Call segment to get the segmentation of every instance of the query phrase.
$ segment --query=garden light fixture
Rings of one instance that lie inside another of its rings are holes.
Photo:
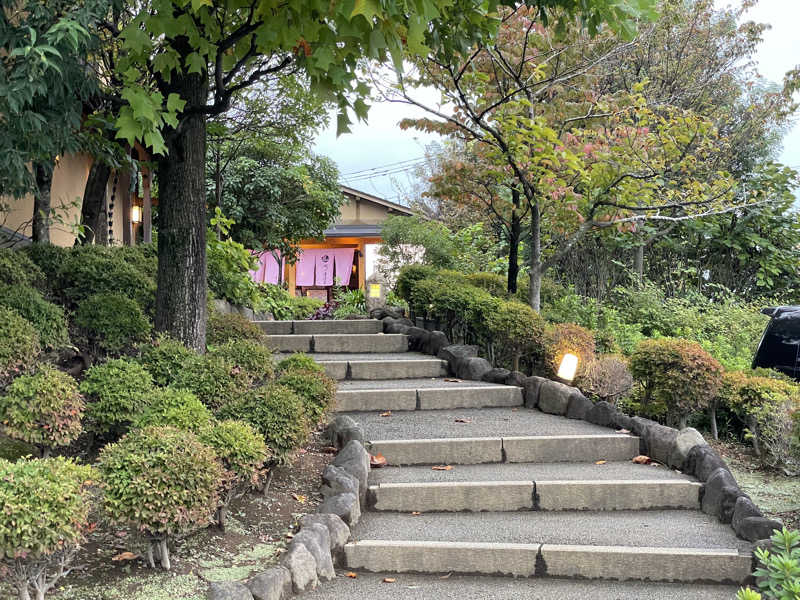
[[[572,381],[576,375],[579,359],[577,355],[571,353],[567,353],[563,357],[560,364],[557,375],[561,379],[567,381]]]
[[[142,219],[142,207],[137,205],[133,205],[131,209],[131,219],[132,223],[136,223],[137,224],[141,223]]]

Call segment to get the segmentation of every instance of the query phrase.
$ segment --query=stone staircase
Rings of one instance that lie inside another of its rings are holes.
[[[736,538],[731,528],[700,511],[701,484],[692,478],[661,466],[632,464],[631,459],[638,454],[638,438],[585,422],[525,409],[520,388],[448,379],[445,361],[407,351],[406,335],[382,335],[380,320],[357,321],[261,322],[271,344],[281,352],[308,351],[339,383],[336,408],[361,424],[370,453],[384,455],[389,466],[371,471],[366,504],[345,551],[344,568],[364,574],[364,585],[337,581],[328,593],[325,585],[309,597],[371,597],[369,571],[393,578],[405,573],[417,583],[390,596],[401,598],[443,597],[441,576],[464,577],[465,589],[476,590],[458,598],[586,598],[584,579],[597,582],[597,598],[731,598],[753,568],[750,543]],[[498,580],[498,574],[526,579]],[[414,594],[422,586],[429,594]]]

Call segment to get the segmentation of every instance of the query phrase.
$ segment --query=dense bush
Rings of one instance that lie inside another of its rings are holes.
[[[158,263],[158,249],[155,243],[139,243],[133,246],[128,246],[114,247],[112,250],[121,260],[137,269],[141,273],[155,281],[157,279]]]
[[[129,525],[149,537],[148,562],[154,567],[154,550],[165,570],[170,568],[168,540],[174,534],[188,532],[208,524],[218,504],[218,487],[224,476],[223,469],[212,449],[204,444],[191,432],[171,427],[149,427],[131,431],[118,442],[108,445],[101,451],[98,462],[104,489],[104,509],[111,521],[120,525]]]
[[[582,375],[584,368],[595,359],[595,341],[592,332],[581,326],[573,323],[560,323],[546,327],[544,335],[544,367],[547,374],[554,377],[557,373],[562,360],[565,354],[570,353],[575,355],[579,358],[577,376]]]
[[[247,374],[228,361],[218,356],[207,354],[193,356],[183,363],[182,368],[178,371],[170,384],[174,389],[184,389],[190,391],[204,404],[213,411],[240,397],[251,386],[251,379]]]
[[[293,297],[282,286],[273,284],[262,284],[258,286],[258,299],[254,309],[260,312],[270,312],[276,320],[291,320],[293,317],[293,310],[292,305]]]
[[[251,379],[257,381],[261,381],[273,377],[275,370],[272,350],[259,342],[246,339],[242,340],[231,340],[223,344],[210,347],[208,354],[222,359],[230,363]]]
[[[290,370],[299,370],[312,371],[320,373],[324,373],[325,371],[323,366],[315,361],[312,357],[304,353],[300,352],[291,355],[279,361],[275,367],[279,375]]]
[[[259,292],[258,288],[248,272],[256,268],[256,259],[242,244],[231,239],[221,240],[217,237],[216,231],[209,229],[207,237],[207,278],[209,290],[218,298],[224,299],[235,305],[256,308],[259,300]]]
[[[46,281],[46,287],[51,290],[56,283],[58,272],[69,254],[70,249],[48,243],[32,243],[18,251],[27,255],[44,274]]]
[[[302,320],[310,318],[312,314],[324,304],[321,300],[305,296],[297,296],[292,298],[291,303],[291,318],[297,320]]]
[[[308,435],[307,420],[302,399],[293,391],[281,385],[271,384],[251,391],[235,401],[222,407],[217,415],[221,418],[236,419],[248,422],[262,434],[275,459],[280,462],[286,462],[291,452],[305,443]]]
[[[231,502],[259,484],[263,471],[263,466],[269,456],[269,451],[261,435],[246,422],[233,420],[225,420],[205,429],[200,435],[200,440],[213,449],[225,470],[225,474],[219,489],[219,505],[217,511],[217,521],[221,528],[225,528],[226,511]]]
[[[66,319],[62,308],[45,300],[39,291],[31,287],[25,286],[10,286],[0,284],[0,305],[14,310],[34,326],[38,333],[40,343],[43,348],[59,349],[68,345],[69,338]]]
[[[210,426],[214,415],[206,407],[193,393],[181,389],[157,388],[151,392],[148,401],[132,419],[132,427],[141,428],[152,426],[169,426],[199,433]]]
[[[265,335],[259,327],[247,318],[237,313],[223,314],[225,313],[214,313],[208,317],[207,330],[207,343],[211,345],[218,345],[233,340],[247,340],[262,341],[265,339]]]
[[[195,352],[185,346],[180,342],[171,338],[166,334],[160,334],[150,343],[142,346],[141,351],[140,362],[150,374],[157,385],[169,385],[181,370],[187,361],[197,356]]]
[[[29,598],[31,588],[40,599],[50,590],[69,569],[70,563],[84,539],[88,526],[88,512],[91,505],[89,487],[94,478],[92,469],[60,457],[49,459],[19,460],[13,463],[0,459],[0,570],[17,589],[19,598]]]
[[[486,315],[486,324],[492,344],[496,356],[510,356],[513,370],[519,370],[521,356],[528,354],[534,354],[541,355],[543,347],[544,321],[531,307],[513,300],[498,302],[495,308]]]
[[[0,248],[0,284],[12,286],[25,286],[43,288],[45,281],[45,277],[42,271],[25,253],[7,248]]]
[[[360,289],[352,290],[340,288],[335,288],[334,295],[335,308],[333,314],[334,319],[345,319],[352,315],[367,315],[366,304],[366,300],[364,290]]]
[[[88,402],[86,412],[90,420],[90,427],[94,432],[104,435],[119,436],[125,432],[136,414],[145,408],[154,389],[152,377],[143,366],[130,360],[116,359],[94,366],[89,369],[80,385],[80,390]]]
[[[0,306],[0,383],[19,371],[30,368],[40,351],[39,335],[33,325],[23,318],[14,310]]]
[[[437,270],[432,267],[423,265],[413,264],[401,268],[395,286],[395,290],[399,297],[409,302],[411,301],[411,294],[414,284],[419,281],[425,279],[430,279],[436,276]]]
[[[485,290],[494,296],[504,298],[508,296],[507,277],[494,273],[479,272],[466,275],[465,281],[474,286]]]
[[[642,386],[642,408],[646,409],[647,404],[652,400],[663,403],[666,407],[670,422],[685,427],[687,418],[692,413],[706,408],[716,395],[722,380],[722,366],[697,343],[675,338],[643,340],[632,355],[630,365],[632,374]]]
[[[315,427],[321,420],[335,399],[336,383],[332,378],[316,370],[294,369],[284,370],[276,382],[294,391],[303,401],[306,416],[311,427]]]
[[[84,331],[93,348],[110,353],[119,353],[131,349],[148,338],[152,325],[138,304],[133,300],[119,293],[104,293],[90,296],[80,301],[75,316],[75,324]]]
[[[39,448],[43,456],[48,456],[54,448],[71,444],[78,437],[82,430],[81,419],[84,408],[84,402],[80,395],[76,381],[68,374],[48,366],[43,366],[36,374],[18,376],[7,389],[4,396],[0,397],[0,420],[3,424],[5,435],[32,444]]]
[[[585,365],[580,376],[576,380],[575,384],[586,396],[599,401],[604,401],[614,404],[620,399],[629,394],[633,386],[633,378],[626,362],[622,357],[611,355],[603,355]]]

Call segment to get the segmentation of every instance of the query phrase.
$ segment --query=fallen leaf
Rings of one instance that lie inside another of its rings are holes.
[[[370,466],[373,468],[380,468],[386,466],[387,460],[381,453],[374,455],[370,455]]]
[[[597,465],[602,465],[607,463],[607,461],[605,460],[599,460],[594,463]]]
[[[383,581],[385,583],[395,583],[397,579],[388,577],[386,578],[384,578]]]
[[[445,378],[444,381],[447,382],[462,382],[462,380],[455,378]]]
[[[422,513],[418,511],[414,511],[410,513],[412,514],[410,515],[415,516],[420,516],[421,514]]]
[[[622,428],[617,430],[616,429],[616,433],[621,434],[627,434],[631,433],[630,430]]]
[[[449,579],[452,574],[452,572],[451,572],[447,574],[439,577],[439,579],[445,580],[443,579]]]
[[[439,471],[449,471],[453,469],[454,468],[450,465],[438,465],[432,467],[432,470]]]
[[[307,454],[308,450],[304,448],[300,448],[297,452],[298,455],[302,455]]]
[[[293,492],[292,496],[295,500],[303,504],[305,503],[307,499],[306,496],[294,493]]]
[[[638,455],[632,459],[632,462],[636,464],[649,464],[651,461],[650,457],[649,457],[645,455]]]
[[[511,409],[513,413],[514,412],[516,412],[520,409],[517,407],[515,407]]]
[[[457,423],[466,423],[468,424],[472,422],[472,420],[468,418],[456,418],[455,421]]]
[[[110,560],[119,562],[122,561],[135,560],[139,558],[139,555],[128,551],[126,551],[115,556]]]
[[[354,572],[347,572],[345,576],[349,578],[355,579],[359,576]]]
[[[392,412],[390,411],[386,411],[382,413],[380,413],[380,417],[388,417],[392,416]]]

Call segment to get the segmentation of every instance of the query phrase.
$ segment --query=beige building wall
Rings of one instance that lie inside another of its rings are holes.
[[[339,217],[335,220],[335,224],[342,225],[369,224],[371,225],[383,223],[386,219],[389,211],[388,208],[369,202],[360,201],[349,196],[346,196],[348,200],[341,208]]]

